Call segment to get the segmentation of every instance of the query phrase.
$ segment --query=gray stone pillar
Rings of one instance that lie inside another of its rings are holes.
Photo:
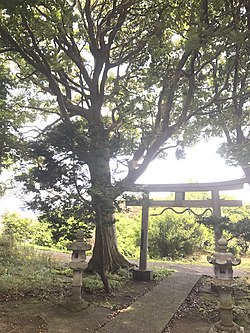
[[[144,281],[149,281],[153,279],[153,271],[151,270],[147,270],[147,263],[148,241],[148,233],[149,211],[149,196],[147,192],[147,197],[144,202],[142,206],[142,214],[141,235],[141,240],[140,253],[139,270],[134,270],[133,273],[133,277],[135,280]]]

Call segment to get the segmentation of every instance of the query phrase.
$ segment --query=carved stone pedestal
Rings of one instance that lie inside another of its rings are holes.
[[[217,322],[219,323],[214,324],[209,331],[209,333],[226,333],[230,332],[232,333],[241,332],[245,332],[243,327],[240,326],[234,323],[232,326],[228,327],[221,324],[221,322]]]
[[[214,324],[209,331],[209,333],[225,333],[232,332],[230,333],[244,332],[244,328],[236,324],[233,320],[232,293],[233,287],[235,284],[233,278],[233,266],[239,265],[241,261],[239,258],[234,258],[233,254],[227,252],[227,248],[228,242],[223,236],[217,241],[217,251],[212,256],[208,256],[208,262],[214,265],[214,269],[215,277],[211,286],[219,293],[220,311],[220,321]]]
[[[233,280],[215,280],[214,283],[216,287],[217,292],[219,293],[220,311],[220,321],[214,324],[209,331],[209,333],[230,333],[245,332],[243,327],[240,326],[236,324],[233,320],[232,292],[233,288],[235,284]]]
[[[88,308],[90,304],[83,299],[75,299],[72,297],[68,299],[59,304],[61,306],[69,311],[74,312],[79,312]]]

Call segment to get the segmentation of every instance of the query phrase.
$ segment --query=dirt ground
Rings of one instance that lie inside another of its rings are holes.
[[[207,333],[214,323],[219,322],[219,297],[217,292],[211,289],[211,277],[203,276],[191,292],[186,300],[179,309],[174,316],[164,332],[165,333],[181,333],[185,332],[192,333]],[[250,289],[249,280],[246,278],[241,278],[236,280],[236,286],[235,286],[232,294],[233,300],[234,321],[239,325],[245,327],[245,333],[250,333]]]
[[[31,296],[17,295],[11,298],[7,295],[0,295],[0,332],[11,333],[47,333],[48,331],[47,323],[43,319],[41,314],[56,307],[58,298],[53,295],[51,299],[38,299]],[[93,332],[96,332],[97,328],[101,326],[108,321],[114,316],[118,315],[121,310],[127,307],[156,285],[154,281],[143,283],[132,281],[121,290],[113,291],[110,295],[103,292],[96,294],[83,294],[84,299],[92,305],[95,308],[96,316],[90,320],[94,322],[90,325],[94,327]],[[103,313],[103,309],[105,314],[105,319],[103,319],[103,315],[99,316],[98,312]]]
[[[0,332],[11,333],[48,333],[48,327],[41,314],[46,311],[55,307],[61,295],[51,295],[44,298],[38,298],[31,295],[17,295],[11,291],[11,297],[7,294],[0,294]],[[217,293],[211,291],[211,278],[204,275],[200,280],[164,331],[166,333],[197,333],[208,332],[209,328],[218,320],[218,298]],[[98,332],[98,328],[104,324],[103,320],[108,321],[114,316],[118,315],[121,310],[127,307],[155,286],[156,282],[152,281],[146,283],[131,281],[121,290],[117,290],[108,295],[103,292],[96,294],[83,294],[84,299],[93,305],[97,314],[94,318],[93,329],[91,333]],[[235,320],[241,325],[245,327],[245,333],[250,333],[250,285],[248,276],[248,280],[238,279],[238,286],[234,292],[234,299],[235,305],[234,309],[235,315]],[[203,268],[189,265],[185,265],[178,268],[184,271],[188,270],[193,274],[199,274],[202,269],[207,273],[207,268]],[[98,311],[106,316],[98,316]],[[83,328],[82,333],[85,333]]]
[[[165,333],[181,333],[186,332],[191,333],[204,332],[208,332],[209,327],[218,320],[218,297],[216,293],[211,291],[211,283],[209,277],[203,277],[195,287],[180,309],[179,309],[170,323],[166,328]],[[0,314],[0,332],[13,333],[44,333],[48,332],[46,323],[40,315],[44,311],[55,306],[54,300],[47,299],[41,300],[31,297],[19,296],[15,299],[10,300],[7,295],[1,295]],[[145,293],[155,286],[155,282],[144,283],[132,282],[122,290],[114,292],[109,296],[104,293],[83,295],[85,299],[97,307],[97,314],[99,309],[107,308],[107,312],[106,316],[108,320],[119,313],[119,311],[128,306]],[[237,322],[245,327],[245,333],[249,332],[250,326],[250,296],[249,285],[245,285],[236,289],[234,293],[235,300],[237,304],[241,303],[241,310],[236,309],[236,318]],[[92,324],[97,328],[104,324],[100,321],[100,316],[95,316],[96,323]],[[99,331],[95,329],[92,333]]]

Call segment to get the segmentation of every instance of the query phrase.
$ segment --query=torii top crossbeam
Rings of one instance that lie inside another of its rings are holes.
[[[217,182],[201,183],[186,183],[180,184],[182,183],[176,184],[136,184],[132,186],[131,190],[143,191],[148,192],[181,192],[210,191],[217,190],[221,191],[242,189],[245,183],[250,183],[250,177],[233,180]]]

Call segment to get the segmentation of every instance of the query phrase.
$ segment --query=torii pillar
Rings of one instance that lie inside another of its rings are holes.
[[[213,190],[211,191],[212,199],[212,204],[213,216],[216,218],[220,218],[221,216],[221,212],[220,197],[219,190]],[[214,232],[215,248],[218,241],[221,237],[222,235],[222,231],[219,225],[214,225]]]
[[[139,269],[134,270],[133,273],[133,278],[134,280],[143,281],[149,281],[153,279],[153,271],[147,269],[147,263],[148,241],[148,233],[149,211],[149,193],[146,193],[146,197],[142,206],[142,215],[141,236],[141,245],[140,252]]]

